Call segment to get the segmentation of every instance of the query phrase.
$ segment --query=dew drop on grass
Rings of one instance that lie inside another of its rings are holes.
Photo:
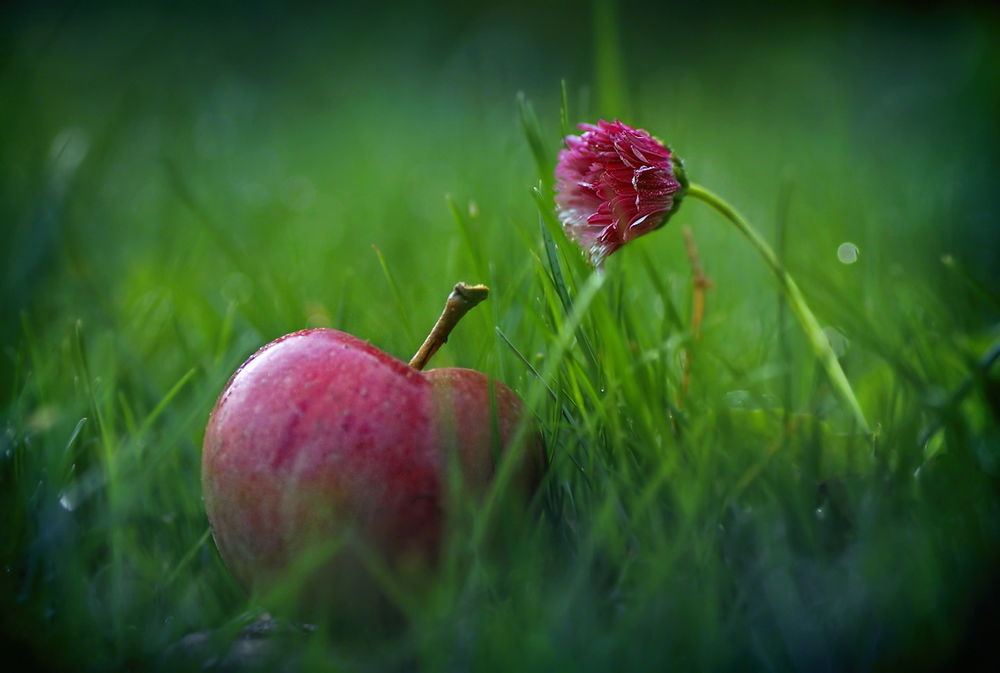
[[[837,357],[843,357],[847,352],[849,345],[849,340],[838,330],[832,327],[824,327],[823,332],[832,349]]]
[[[226,301],[237,304],[244,304],[248,302],[252,296],[253,292],[253,282],[249,277],[242,273],[237,272],[229,275],[223,282],[220,289],[220,293]]]
[[[89,138],[85,131],[79,128],[68,128],[62,130],[54,139],[50,147],[50,159],[53,170],[60,176],[73,173],[82,162],[88,152],[90,144]]]
[[[60,494],[59,501],[60,506],[66,511],[71,512],[75,509],[76,504],[70,493],[65,491]]]
[[[72,512],[106,484],[106,476],[99,468],[92,467],[80,477],[60,491],[58,502],[65,511]]]
[[[860,255],[860,250],[857,245],[851,242],[844,242],[837,248],[837,256],[839,261],[846,265],[854,264],[858,259]]]
[[[750,391],[742,390],[733,390],[735,391],[730,391],[725,394],[725,402],[727,406],[737,408],[747,407],[751,399]]]
[[[304,176],[293,176],[285,180],[281,190],[281,198],[283,203],[292,211],[301,213],[307,211],[313,204],[317,195],[317,191],[313,182],[308,178]]]

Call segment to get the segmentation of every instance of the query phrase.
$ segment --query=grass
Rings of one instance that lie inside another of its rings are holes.
[[[583,17],[543,3],[523,24],[504,5],[455,11],[438,23],[402,6],[377,27],[364,13],[279,15],[68,8],[47,14],[20,7],[5,27],[0,88],[13,103],[0,110],[3,275],[0,465],[3,523],[0,626],[9,650],[42,667],[79,670],[286,667],[305,670],[907,670],[970,665],[995,624],[1000,534],[1000,374],[994,364],[1000,312],[992,159],[998,62],[990,16],[821,12],[797,19],[776,15],[754,36],[689,8],[618,26],[644,39],[605,38]],[[455,280],[486,282],[494,293],[466,318],[432,365],[480,368],[519,391],[542,429],[552,465],[528,517],[511,516],[501,503],[455,519],[448,570],[421,594],[394,593],[410,627],[386,639],[347,638],[320,622],[313,631],[283,613],[269,638],[246,637],[265,607],[235,584],[214,548],[200,498],[200,441],[209,410],[227,377],[255,348],[284,333],[313,325],[335,326],[409,359]],[[778,249],[825,326],[844,336],[842,364],[878,437],[850,435],[851,419],[819,370],[766,268],[726,222],[701,203],[686,201],[669,226],[628,246],[596,276],[562,234],[551,210],[551,176],[562,127],[610,113],[622,108],[684,156],[689,174],[737,205]],[[711,283],[701,330],[692,326],[693,284],[682,231],[687,226]],[[835,252],[844,240],[858,244],[859,261],[842,265]],[[595,35],[597,56],[565,35]],[[678,27],[668,50],[658,25]]]

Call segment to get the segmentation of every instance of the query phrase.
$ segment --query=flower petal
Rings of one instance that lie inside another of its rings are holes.
[[[582,135],[566,137],[555,171],[557,214],[569,237],[581,246],[595,265],[600,265],[604,258],[618,250],[627,242],[656,229],[664,224],[683,188],[682,180],[676,173],[675,158],[671,150],[644,130],[633,128],[619,121],[598,120],[597,125],[579,124]]]

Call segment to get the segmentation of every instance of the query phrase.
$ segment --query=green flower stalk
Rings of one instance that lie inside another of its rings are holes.
[[[849,382],[819,323],[798,286],[766,241],[735,208],[703,186],[689,183],[684,173],[682,164],[671,149],[644,130],[633,128],[619,121],[609,122],[602,120],[596,125],[581,124],[582,135],[567,137],[555,171],[557,213],[568,236],[582,247],[593,265],[600,267],[606,258],[631,241],[664,225],[686,196],[698,199],[714,208],[743,234],[773,272],[833,388],[850,410],[858,426],[868,435],[871,431]]]

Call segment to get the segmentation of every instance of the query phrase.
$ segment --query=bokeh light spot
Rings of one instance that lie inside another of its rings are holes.
[[[844,264],[852,264],[856,262],[860,255],[860,249],[854,243],[848,242],[844,242],[837,248],[837,256],[839,261]]]

